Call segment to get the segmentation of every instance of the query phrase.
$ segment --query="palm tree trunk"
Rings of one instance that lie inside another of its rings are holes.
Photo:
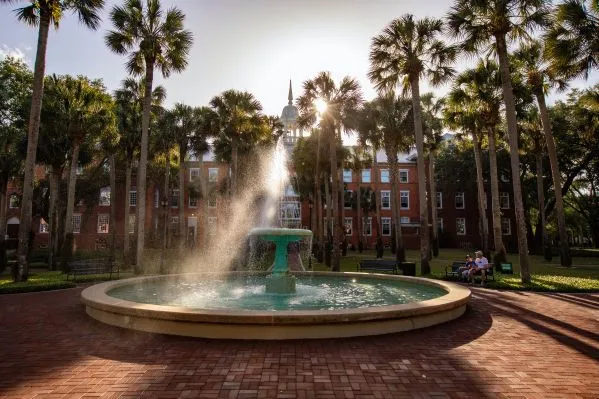
[[[6,239],[5,241],[7,222],[7,180],[3,178],[0,182],[0,274],[4,271],[7,265],[6,246]]]
[[[331,180],[331,186],[332,224],[332,256],[331,271],[340,271],[340,253],[339,249],[340,241],[340,229],[338,225],[339,217],[339,188],[336,147],[337,142],[335,128],[333,123],[329,123],[330,133],[329,131],[330,158]]]
[[[184,252],[186,240],[185,205],[185,182],[186,172],[184,162],[185,152],[180,150],[179,153],[179,256],[181,257]]]
[[[164,192],[164,196],[161,202],[162,211],[163,215],[163,234],[162,247],[160,269],[160,273],[162,274],[166,273],[165,260],[166,251],[168,244],[169,230],[170,232],[168,220],[170,201],[169,179],[170,175],[170,153],[167,149],[165,160],[165,169]],[[166,205],[162,205],[163,202]]]
[[[345,186],[343,176],[343,171],[344,163],[342,158],[339,162],[340,164],[338,171],[338,176],[339,188],[338,198],[339,220],[339,228],[340,242],[342,249],[340,254],[345,257],[346,251],[345,245],[346,241],[345,216]]]
[[[401,225],[400,205],[399,196],[400,196],[399,189],[399,166],[397,162],[397,155],[388,152],[387,156],[389,161],[392,188],[391,199],[391,204],[393,223],[395,227],[396,260],[399,262],[406,262],[405,251],[403,243],[403,237]]]
[[[561,266],[571,267],[572,263],[572,259],[568,243],[566,224],[562,191],[561,176],[555,143],[552,132],[551,124],[545,101],[545,96],[541,93],[536,95],[537,100],[539,107],[543,129],[545,135],[547,150],[549,157],[552,174],[554,188],[557,220],[558,226],[560,244]]]
[[[137,174],[137,186],[136,227],[137,241],[134,272],[141,275],[144,272],[143,257],[145,242],[146,197],[146,183],[148,152],[148,141],[152,100],[152,88],[153,82],[154,64],[153,60],[146,60],[145,83],[145,87],[143,103],[142,126],[140,153],[140,159]]]
[[[334,234],[332,230],[333,220],[332,203],[333,205],[332,195],[330,185],[330,174],[328,175],[325,174],[325,183],[326,211],[326,227],[327,237],[325,251],[325,263],[329,253],[329,244],[332,245],[333,239]],[[331,267],[332,263],[328,266]]]
[[[110,167],[109,176],[111,192],[110,213],[109,219],[110,233],[110,262],[114,262],[116,254],[116,186],[116,162],[115,155],[111,154],[109,157],[109,161]],[[125,202],[128,202],[128,190],[125,197]],[[128,220],[125,220],[125,225],[128,226]]]
[[[488,222],[485,207],[485,194],[483,176],[482,153],[481,147],[479,139],[478,131],[473,131],[472,134],[476,168],[477,182],[478,199],[479,217],[481,222],[482,232],[482,249],[485,256],[488,256],[489,250],[489,237]]]
[[[203,159],[203,154],[199,154],[198,158],[200,178],[200,188],[202,197],[203,209],[202,222],[203,220],[203,227],[202,250],[205,251],[208,245],[208,214],[209,210],[208,206],[209,196],[208,189],[207,176],[205,176],[204,169],[205,167]]]
[[[361,179],[358,172],[356,173],[357,181],[357,194],[356,203],[357,209],[356,213],[357,217],[357,225],[358,243],[358,247],[360,254],[362,251],[362,226],[363,220],[362,220],[361,197]]]
[[[429,176],[430,196],[430,200],[432,223],[432,239],[433,237],[432,248],[433,256],[437,257],[439,253],[439,243],[438,224],[437,220],[438,218],[436,200],[436,196],[435,165],[436,160],[435,157],[435,150],[431,150],[429,153]]]
[[[231,164],[232,171],[231,176],[231,196],[235,199],[237,192],[237,185],[238,151],[238,144],[236,139],[232,139]]]
[[[323,174],[321,171],[317,177],[317,196],[316,200],[317,210],[317,227],[319,243],[319,248],[322,255],[324,249],[325,241],[324,237],[323,216],[323,200],[322,196],[321,183],[323,179]]]
[[[56,248],[55,241],[57,241],[58,227],[57,225],[58,221],[56,205],[58,199],[60,172],[51,167],[49,177],[50,194],[49,203],[49,217],[48,246],[48,263],[50,270],[56,270]]]
[[[543,181],[543,155],[540,143],[536,146],[536,171],[537,195],[539,210],[539,225],[541,241],[542,244],[541,247],[544,251],[548,243],[546,228],[546,218],[544,209],[545,205]]]
[[[507,261],[506,252],[502,237],[501,220],[501,213],[499,199],[498,172],[496,150],[496,135],[494,126],[487,126],[488,138],[489,160],[490,168],[491,196],[493,233],[495,254],[493,259],[495,264]]]
[[[428,213],[426,197],[426,178],[424,152],[424,139],[421,116],[421,107],[418,75],[411,78],[410,83],[412,94],[412,101],[417,157],[418,189],[419,195],[420,231],[420,240],[421,274],[425,275],[430,273],[430,266],[429,262],[430,250],[430,242],[428,220]]]
[[[130,212],[130,208],[129,193],[131,189],[131,180],[132,168],[133,160],[130,158],[125,161],[126,163],[125,185],[124,218],[124,233],[123,252],[123,256],[125,261],[129,259],[130,243],[130,228],[129,224]],[[136,208],[138,205],[136,203]]]
[[[515,102],[513,93],[505,35],[496,35],[496,42],[502,80],[502,88],[506,111],[507,126],[510,150],[510,156],[512,177],[514,204],[516,217],[519,257],[522,283],[530,283],[530,269],[524,209],[522,197],[522,192],[520,178],[520,165],[518,141],[517,120]]]
[[[27,153],[24,168],[23,190],[21,206],[18,253],[18,262],[12,274],[15,282],[25,281],[28,279],[29,265],[28,261],[29,245],[29,237],[31,229],[32,217],[33,182],[35,169],[40,120],[41,109],[44,87],[45,63],[47,45],[50,21],[50,15],[45,11],[45,7],[41,7],[36,57],[34,70],[32,100],[31,104],[28,128]]]
[[[66,240],[66,236],[73,233],[73,221],[72,223],[75,200],[75,195],[77,176],[78,161],[81,144],[77,139],[73,144],[73,151],[70,164],[69,180],[67,194],[67,201],[65,225],[64,236],[65,240],[64,242],[67,246],[70,240]],[[111,204],[114,200],[114,194],[111,190]]]
[[[320,216],[318,213],[318,205],[321,201],[320,192],[320,162],[321,140],[321,132],[317,130],[317,147],[316,160],[314,180],[314,189],[315,197],[313,202],[313,206],[317,207],[314,211],[315,216],[316,214],[315,224],[312,228],[316,228],[316,232],[315,236],[319,242],[317,243],[319,248],[322,244],[320,231],[321,221],[319,220]]]
[[[373,190],[375,203],[376,217],[376,223],[377,238],[381,236],[381,214],[380,191],[378,185],[379,174],[376,156],[377,156],[377,149],[373,144],[373,156],[371,178],[372,184],[374,188]]]

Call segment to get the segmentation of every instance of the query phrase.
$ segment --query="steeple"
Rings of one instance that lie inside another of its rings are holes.
[[[290,79],[289,85],[288,102],[289,100],[288,104],[291,105],[293,104],[292,84]]]

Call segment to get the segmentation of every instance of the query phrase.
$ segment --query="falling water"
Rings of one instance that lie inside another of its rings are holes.
[[[266,172],[267,175],[265,180],[266,188],[266,197],[260,215],[259,227],[282,227],[278,216],[281,197],[284,196],[285,190],[289,180],[289,175],[287,163],[287,152],[284,145],[283,136],[278,141],[270,159]]]

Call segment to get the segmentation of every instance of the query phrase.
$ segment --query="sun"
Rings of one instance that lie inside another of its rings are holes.
[[[320,98],[318,98],[314,101],[314,105],[319,114],[324,114],[322,113],[326,112],[328,104],[327,103],[324,99]]]

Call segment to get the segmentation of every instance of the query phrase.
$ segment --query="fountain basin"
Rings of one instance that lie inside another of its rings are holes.
[[[406,282],[442,290],[445,294],[433,299],[394,305],[351,308],[308,310],[274,310],[212,309],[142,303],[114,297],[106,294],[120,287],[164,280],[181,279],[182,275],[143,277],[102,283],[86,288],[82,293],[82,300],[89,316],[111,325],[148,332],[208,338],[276,340],[344,337],[378,335],[422,328],[452,320],[463,314],[471,294],[469,289],[452,283],[413,277],[358,273],[304,272],[292,273],[299,278],[317,277],[355,279],[374,279],[381,282]],[[223,274],[197,274],[184,276],[199,279],[222,278]],[[252,273],[229,273],[224,276],[248,276]]]

